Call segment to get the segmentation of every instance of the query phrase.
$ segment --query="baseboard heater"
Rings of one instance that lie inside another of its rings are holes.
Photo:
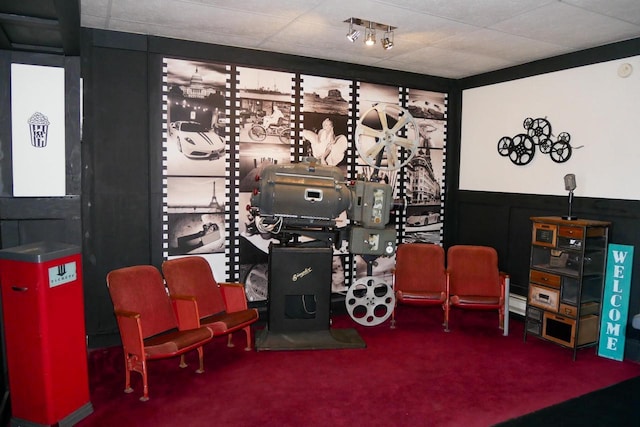
[[[513,293],[509,293],[509,312],[517,314],[525,317],[526,305],[526,297]]]

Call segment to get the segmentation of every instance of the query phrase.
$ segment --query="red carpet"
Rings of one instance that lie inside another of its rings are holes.
[[[451,333],[442,332],[440,309],[422,309],[402,306],[397,311],[397,329],[391,331],[388,321],[376,327],[361,327],[345,315],[334,316],[334,327],[357,329],[367,345],[367,349],[300,351],[243,351],[243,334],[234,335],[235,348],[226,348],[224,338],[205,346],[205,373],[196,375],[197,360],[195,354],[188,355],[189,367],[183,370],[178,368],[178,359],[149,362],[150,401],[140,403],[141,387],[140,375],[133,374],[134,394],[124,394],[124,365],[120,347],[96,350],[90,352],[91,399],[95,412],[77,425],[81,427],[108,426],[254,426],[401,426],[418,425],[441,426],[489,426],[640,375],[640,365],[632,362],[619,362],[597,357],[594,348],[579,350],[576,362],[569,350],[529,336],[524,343],[522,322],[512,319],[510,336],[504,338],[497,326],[497,314],[456,310],[451,313]]]

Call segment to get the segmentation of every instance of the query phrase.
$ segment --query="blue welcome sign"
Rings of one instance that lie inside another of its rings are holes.
[[[602,305],[598,355],[615,360],[622,361],[624,357],[625,338],[630,294],[630,288],[633,258],[633,246],[610,244],[608,250],[606,274]]]

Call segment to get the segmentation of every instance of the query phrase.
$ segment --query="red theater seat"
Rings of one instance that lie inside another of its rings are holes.
[[[453,308],[480,310],[496,310],[499,315],[499,327],[504,330],[505,322],[505,303],[506,297],[505,292],[508,275],[498,270],[498,255],[494,248],[484,246],[462,245],[456,245],[449,248],[447,252],[447,276],[449,292],[449,306]],[[451,310],[446,312],[447,318],[445,322],[448,326],[448,316]]]
[[[177,330],[178,324],[160,272],[155,267],[143,265],[127,267],[112,271],[107,276],[107,284],[114,307],[122,341],[126,367],[125,392],[132,392],[130,376],[131,370],[142,374],[143,384],[143,396],[139,399],[144,401],[149,400],[147,374],[147,361],[181,355],[192,350],[197,350],[199,357],[199,368],[196,372],[203,373],[203,351],[202,346],[213,338],[213,334],[208,328],[200,327]],[[186,367],[183,357],[180,367]]]
[[[239,283],[218,283],[214,277],[209,264],[204,258],[197,256],[190,256],[165,261],[162,266],[164,276],[178,319],[180,330],[185,329],[204,326],[210,329],[215,336],[228,335],[228,346],[232,346],[231,334],[238,330],[244,330],[246,337],[246,350],[251,350],[251,325],[258,320],[258,310],[248,308],[244,286]]]
[[[402,304],[418,306],[440,306],[445,313],[444,319],[447,319],[446,311],[448,310],[447,299],[445,264],[445,253],[443,248],[439,245],[424,243],[406,243],[399,246],[396,252],[396,264],[394,272],[394,288],[396,296],[396,304]],[[395,329],[395,307],[392,313],[391,327]]]

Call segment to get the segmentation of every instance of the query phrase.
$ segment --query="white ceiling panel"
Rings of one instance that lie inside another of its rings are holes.
[[[452,78],[460,78],[601,45],[640,37],[640,0],[336,0],[88,0],[81,0],[81,24],[85,27],[144,34],[276,52]],[[364,34],[354,43],[348,42],[345,36],[349,25],[343,21],[351,17],[359,18],[397,27],[394,33],[395,48],[385,51],[381,46],[381,30],[377,34],[377,44],[371,48],[364,45]]]
[[[633,37],[637,32],[638,26],[607,16],[558,2],[546,6],[501,22],[490,28],[520,36],[579,49],[606,43],[608,41],[618,41]]]

